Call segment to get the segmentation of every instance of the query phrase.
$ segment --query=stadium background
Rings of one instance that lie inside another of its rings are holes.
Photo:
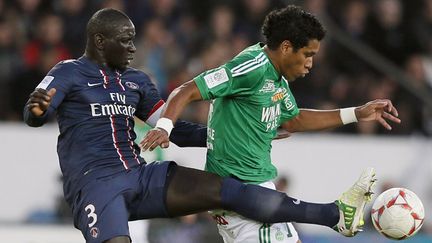
[[[254,0],[221,1],[213,0],[88,0],[0,0],[0,122],[1,140],[0,205],[0,235],[8,237],[6,242],[82,242],[79,232],[72,229],[68,212],[62,203],[58,164],[55,152],[55,138],[58,131],[54,123],[40,129],[26,128],[22,122],[22,108],[29,94],[51,67],[60,60],[80,57],[84,50],[86,22],[94,11],[103,7],[111,7],[122,10],[128,14],[136,26],[137,35],[135,43],[138,50],[132,65],[150,74],[164,97],[174,88],[203,71],[218,66],[231,58],[245,47],[261,40],[260,27],[264,17],[270,10],[289,4],[296,4],[317,15],[324,21],[329,33],[314,61],[314,67],[308,76],[290,85],[300,107],[327,109],[357,105],[375,98],[391,98],[398,109],[403,124],[393,126],[391,133],[372,123],[351,125],[323,133],[296,135],[284,141],[275,141],[273,157],[282,177],[288,179],[287,191],[292,195],[312,201],[332,200],[356,178],[361,169],[367,166],[378,167],[379,190],[391,186],[405,186],[418,193],[425,204],[426,214],[430,216],[432,193],[432,0],[312,0],[298,1]],[[171,220],[151,220],[137,226],[140,233],[147,226],[149,242],[220,242],[214,224],[205,213],[195,216]],[[361,237],[345,240],[325,228],[298,226],[303,242],[387,242],[369,227]],[[162,158],[173,159],[190,166],[202,168],[204,156],[203,150],[180,150],[174,146],[170,150],[144,155],[148,158]],[[184,119],[205,123],[208,104],[202,101],[185,113]],[[406,242],[432,242],[432,224],[429,220],[420,234]],[[146,235],[136,237],[133,242],[145,242]],[[142,134],[146,127],[140,124],[136,129]],[[285,162],[287,151],[292,159]],[[25,238],[17,238],[19,233]]]

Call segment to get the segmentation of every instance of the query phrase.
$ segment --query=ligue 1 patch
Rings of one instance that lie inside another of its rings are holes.
[[[97,238],[99,234],[99,229],[96,227],[92,227],[90,230],[90,234],[93,238]]]
[[[219,85],[229,80],[228,74],[227,74],[225,69],[223,68],[208,74],[204,76],[204,79],[208,88],[210,89]]]
[[[139,85],[137,85],[137,84],[133,82],[128,81],[124,83],[126,84],[125,85],[130,88],[133,89],[139,89]]]
[[[49,85],[54,79],[54,77],[52,76],[45,76],[45,77],[39,84],[36,88],[46,89]]]

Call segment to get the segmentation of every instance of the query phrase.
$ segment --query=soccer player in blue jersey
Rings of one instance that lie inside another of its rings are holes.
[[[25,123],[33,127],[42,126],[52,114],[56,114],[60,132],[57,148],[61,170],[64,178],[64,195],[73,212],[75,228],[80,229],[87,242],[130,243],[128,228],[128,220],[133,220],[160,217],[172,217],[215,209],[224,209],[234,211],[244,216],[261,222],[270,223],[291,221],[316,224],[332,227],[345,218],[335,203],[321,204],[304,203],[296,204],[297,200],[278,192],[254,185],[247,185],[231,178],[225,178],[203,171],[182,167],[171,161],[155,162],[147,164],[140,156],[140,148],[133,142],[136,137],[133,129],[135,116],[153,126],[160,127],[157,123],[164,105],[155,87],[145,73],[128,67],[136,50],[133,42],[135,35],[134,25],[124,13],[113,9],[103,9],[95,13],[89,21],[87,27],[87,41],[85,53],[80,59],[63,61],[54,66],[31,94],[24,110]],[[178,120],[173,126],[164,128],[172,141],[180,146],[206,146],[207,127]],[[164,147],[169,145],[156,139],[156,143]]]

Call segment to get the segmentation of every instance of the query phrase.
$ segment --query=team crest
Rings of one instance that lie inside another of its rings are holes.
[[[90,234],[93,238],[97,238],[99,234],[99,231],[97,227],[92,227],[90,230]]]
[[[127,81],[125,84],[126,86],[132,89],[139,89],[139,88],[138,84],[137,84],[133,82]]]
[[[263,87],[258,91],[262,93],[267,93],[274,92],[275,90],[274,80],[267,79],[266,81],[265,79],[265,85],[264,83]]]

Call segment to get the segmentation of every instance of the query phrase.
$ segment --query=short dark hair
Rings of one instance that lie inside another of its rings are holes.
[[[91,17],[87,24],[87,39],[98,33],[105,34],[103,35],[110,36],[115,29],[126,21],[130,21],[129,17],[124,13],[118,10],[110,8],[106,8],[98,11]]]
[[[265,37],[267,46],[274,51],[284,40],[289,40],[293,46],[295,51],[307,45],[310,40],[315,39],[320,41],[324,38],[326,31],[318,19],[310,13],[305,11],[299,7],[292,5],[290,5],[282,9],[272,11],[265,18],[262,28],[262,33]]]

